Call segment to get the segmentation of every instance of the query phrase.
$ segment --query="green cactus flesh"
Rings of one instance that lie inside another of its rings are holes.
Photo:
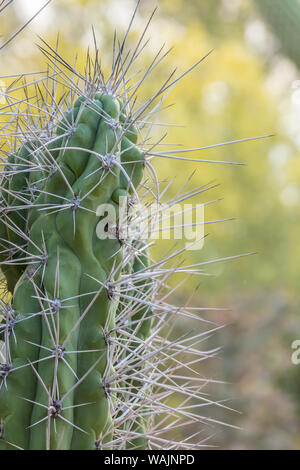
[[[52,138],[25,142],[17,152],[9,155],[7,169],[17,166],[18,172],[8,172],[2,183],[2,208],[6,223],[1,225],[1,259],[9,290],[14,293],[9,320],[2,332],[3,339],[9,342],[9,362],[1,365],[0,417],[1,429],[0,449],[94,449],[113,439],[114,429],[111,412],[118,394],[111,391],[109,378],[115,373],[109,357],[109,345],[114,334],[115,318],[120,310],[118,290],[109,290],[109,283],[118,279],[121,273],[123,251],[122,242],[116,237],[101,240],[96,235],[96,227],[100,217],[95,216],[99,204],[110,204],[118,211],[119,196],[133,193],[141,181],[145,157],[137,146],[137,131],[124,113],[122,102],[107,94],[96,93],[91,99],[79,97],[71,110],[65,114]],[[133,310],[131,331],[135,330],[135,338],[145,341],[152,330],[148,306]],[[123,421],[124,430],[132,429],[137,438],[128,440],[128,448],[146,448],[147,440],[137,434],[145,434],[146,419],[139,417],[135,423]],[[134,272],[144,268],[148,263],[146,251],[137,249],[138,254],[128,269]],[[130,358],[130,348],[138,347],[138,342],[130,345],[125,354]],[[138,390],[142,383],[135,377],[133,386]],[[131,293],[132,299],[136,295],[134,287]],[[144,298],[151,294],[145,289]]]

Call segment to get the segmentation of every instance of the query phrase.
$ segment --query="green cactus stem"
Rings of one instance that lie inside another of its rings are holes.
[[[104,382],[111,368],[107,361],[107,345],[109,332],[115,325],[115,313],[118,303],[117,294],[99,287],[99,282],[117,279],[121,272],[117,269],[122,253],[118,239],[100,241],[94,236],[98,219],[95,215],[99,204],[109,203],[115,206],[115,194],[129,186],[129,193],[139,184],[142,175],[143,155],[132,143],[136,133],[127,131],[122,134],[121,107],[119,101],[108,95],[96,93],[93,99],[85,100],[80,97],[58,126],[58,137],[52,150],[48,142],[26,143],[12,159],[19,171],[6,179],[10,189],[3,188],[4,201],[9,209],[7,216],[8,245],[25,246],[32,263],[18,268],[17,277],[8,282],[9,288],[14,289],[12,307],[16,321],[14,332],[17,342],[10,345],[11,362],[7,364],[5,383],[1,390],[0,407],[4,440],[22,448],[39,449],[46,448],[46,433],[41,432],[46,408],[54,419],[48,431],[51,436],[49,448],[73,449],[94,449],[110,418],[109,391]],[[18,209],[24,194],[28,193],[32,182],[37,185],[31,202],[23,209]],[[31,172],[36,160],[42,166],[47,159],[51,162],[49,172]],[[59,387],[59,397],[55,391],[55,399],[49,395],[55,378]],[[31,384],[26,394],[20,399],[22,383]],[[134,161],[124,172],[120,172],[121,164]],[[128,123],[122,114],[123,126],[128,127]],[[28,232],[28,241],[23,235]],[[65,426],[70,421],[74,426]],[[81,325],[74,329],[78,321]],[[62,139],[59,135],[67,133]]]
[[[270,27],[272,31],[279,40],[282,52],[288,56],[299,68],[300,66],[300,54],[298,45],[300,37],[300,4],[298,0],[254,0],[257,7],[264,19]]]

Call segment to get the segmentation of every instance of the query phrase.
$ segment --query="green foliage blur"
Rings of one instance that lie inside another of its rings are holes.
[[[242,414],[207,410],[216,417],[240,428],[220,427],[212,442],[221,448],[294,449],[300,448],[299,402],[297,405],[297,387],[300,371],[291,362],[291,342],[300,337],[298,292],[300,283],[300,270],[297,262],[300,258],[300,227],[298,214],[300,206],[300,124],[299,71],[292,61],[281,54],[280,41],[267,25],[252,1],[248,0],[142,0],[133,36],[143,27],[157,2],[159,7],[149,31],[150,43],[145,52],[145,62],[149,62],[162,43],[174,47],[160,68],[154,72],[145,89],[145,94],[152,94],[176,66],[180,73],[214,48],[209,57],[179,83],[165,103],[174,105],[164,110],[159,121],[177,125],[166,128],[171,149],[176,144],[191,148],[251,137],[275,134],[270,138],[235,144],[183,155],[190,158],[227,161],[246,164],[242,166],[188,162],[158,158],[154,162],[161,180],[175,178],[168,195],[175,195],[194,171],[189,189],[211,182],[220,186],[200,195],[194,202],[201,203],[220,200],[205,207],[205,221],[231,218],[235,220],[206,225],[205,231],[208,235],[202,250],[189,252],[183,259],[189,264],[253,252],[252,256],[209,265],[204,269],[214,276],[189,279],[176,294],[180,304],[195,291],[192,302],[203,307],[227,307],[232,310],[203,312],[205,317],[224,327],[210,341],[209,347],[225,345],[218,359],[208,361],[198,369],[205,375],[231,384],[210,386],[213,395]],[[35,43],[41,44],[36,34],[54,45],[59,32],[60,49],[66,60],[73,62],[77,51],[79,64],[84,62],[86,48],[93,45],[91,24],[93,24],[105,66],[109,67],[112,38],[115,27],[121,33],[127,25],[135,4],[132,0],[57,0],[1,53],[1,75],[41,70],[45,62]],[[0,28],[3,39],[29,16],[24,3],[38,6],[44,2],[16,1],[16,6],[0,17]],[[168,250],[167,242],[163,242],[153,250],[157,256]],[[158,125],[154,132],[154,140],[163,135],[166,130]],[[1,79],[6,85],[10,79]]]

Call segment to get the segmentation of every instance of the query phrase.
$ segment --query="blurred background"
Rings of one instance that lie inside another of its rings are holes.
[[[149,31],[150,43],[144,54],[145,62],[149,62],[162,43],[174,48],[147,85],[149,94],[153,92],[175,66],[180,73],[213,48],[213,52],[201,65],[182,80],[174,90],[166,103],[175,105],[163,111],[161,120],[181,127],[168,127],[168,141],[190,148],[243,138],[274,134],[272,138],[237,144],[204,151],[199,158],[245,163],[241,166],[174,161],[161,158],[156,164],[161,179],[175,179],[170,190],[174,195],[195,170],[190,184],[195,187],[212,181],[220,185],[201,196],[200,203],[223,198],[218,202],[205,206],[205,220],[232,218],[236,220],[206,225],[207,238],[202,250],[189,252],[189,261],[194,263],[256,251],[255,256],[209,265],[206,270],[213,276],[199,279],[190,279],[178,290],[176,302],[182,303],[194,292],[192,304],[204,307],[224,307],[228,310],[203,312],[205,317],[223,327],[208,341],[207,348],[223,346],[219,357],[198,365],[202,375],[227,383],[210,384],[209,389],[215,400],[229,400],[225,403],[238,411],[222,413],[216,409],[207,411],[213,417],[237,427],[215,426],[215,435],[210,443],[222,449],[300,449],[300,367],[291,363],[292,342],[300,337],[299,313],[300,257],[300,71],[300,3],[296,0],[157,0],[142,0],[133,29],[133,35],[142,29],[154,7],[159,6]],[[38,35],[54,46],[59,32],[60,49],[65,59],[73,62],[76,53],[83,64],[86,47],[93,45],[92,23],[105,64],[109,60],[114,29],[121,35],[128,24],[135,5],[134,0],[53,0],[46,10],[1,52],[1,75],[45,70],[45,59],[36,44],[41,44]],[[5,40],[44,4],[43,0],[15,0],[0,16],[1,43]],[[3,78],[0,85],[6,87],[10,80]],[[165,244],[156,251],[167,249]]]

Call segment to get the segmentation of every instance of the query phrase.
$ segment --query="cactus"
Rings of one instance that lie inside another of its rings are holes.
[[[300,55],[298,47],[300,32],[299,34],[300,16],[300,4],[298,0],[254,0],[255,4],[265,20],[269,25],[272,31],[279,40],[282,52],[288,56],[299,68],[300,65]]]
[[[203,384],[210,381],[198,375],[197,363],[217,353],[199,349],[199,344],[216,329],[208,322],[197,331],[175,332],[178,322],[202,322],[201,309],[175,306],[167,302],[174,292],[167,279],[175,273],[204,275],[203,265],[221,260],[211,260],[184,266],[176,259],[186,248],[175,251],[159,261],[152,261],[150,254],[152,219],[146,237],[138,237],[136,227],[142,227],[150,200],[160,202],[163,192],[150,160],[154,157],[185,159],[159,150],[160,141],[155,145],[149,142],[149,135],[157,112],[173,87],[182,77],[199,65],[206,56],[176,78],[171,74],[154,95],[144,103],[137,103],[137,91],[162,59],[162,49],[135,84],[130,74],[145,45],[143,41],[147,25],[136,46],[127,52],[125,45],[137,8],[118,50],[116,36],[113,43],[113,64],[111,73],[106,79],[101,69],[98,49],[93,59],[88,54],[84,73],[67,63],[55,49],[45,43],[40,48],[48,61],[48,72],[27,81],[19,77],[6,90],[6,102],[1,111],[8,121],[3,128],[0,216],[0,261],[2,270],[0,316],[1,351],[0,376],[0,449],[59,449],[63,450],[92,449],[181,449],[200,448],[204,439],[202,425],[218,422],[198,412],[201,407],[224,404],[216,403],[202,392]],[[208,185],[178,195],[169,202],[167,208],[213,188]],[[158,208],[158,221],[165,217]],[[123,231],[129,225],[133,231]]]
[[[32,16],[26,23],[21,25],[21,27],[12,33],[12,35],[10,31],[10,36],[5,39],[1,45],[0,43],[0,51],[13,41],[14,41],[17,36],[39,15],[52,1],[53,0],[47,0],[45,4],[32,15]],[[1,0],[0,3],[0,15],[2,14],[7,7],[11,6],[12,2],[12,0]]]

